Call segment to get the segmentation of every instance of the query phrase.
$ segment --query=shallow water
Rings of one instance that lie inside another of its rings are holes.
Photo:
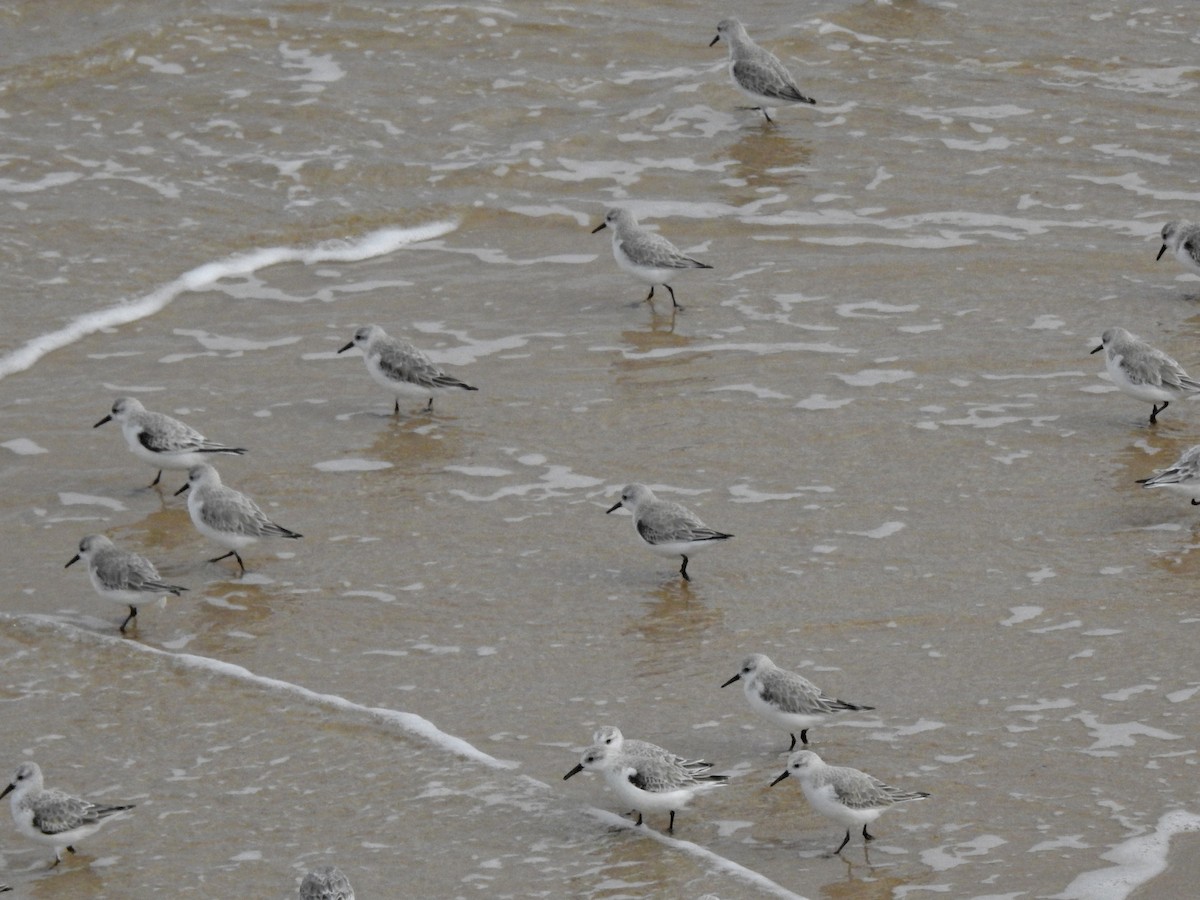
[[[0,634],[8,764],[36,757],[53,786],[139,806],[49,873],[46,852],[0,826],[1,877],[29,897],[289,896],[305,870],[333,861],[363,896],[805,897],[1171,897],[1196,869],[1189,832],[1200,828],[1195,796],[1195,514],[1187,503],[1135,485],[1196,440],[1197,410],[1177,402],[1150,428],[1147,407],[1114,391],[1091,350],[1109,324],[1134,330],[1196,370],[1200,281],[1157,253],[1162,223],[1195,214],[1200,188],[1195,142],[1198,33],[1191,4],[851,3],[805,7],[753,0],[738,10],[751,35],[782,57],[819,106],[777,110],[769,127],[728,84],[723,46],[706,48],[724,11],[683,5],[94,3],[5,5],[0,95],[5,300],[0,338],[4,560],[10,583]],[[738,689],[718,689],[748,652],[765,652],[839,696],[878,708],[811,731],[818,753],[934,797],[891,812],[835,860],[839,827],[811,812],[795,784],[766,787],[784,767],[787,736],[756,720]],[[121,393],[251,451],[219,468],[303,541],[252,547],[243,579],[191,528],[175,471],[157,492],[113,425],[91,430]],[[679,813],[674,839],[625,826],[600,777],[562,778],[600,724],[715,762],[734,782]],[[355,353],[335,353],[364,322],[407,336],[480,390],[395,416]],[[82,535],[100,530],[192,589],[118,637],[121,610],[98,599],[78,566],[62,571]],[[588,233],[619,202],[715,270],[684,273],[673,285],[685,310],[672,319],[638,303],[646,290],[615,267],[607,234]],[[628,481],[643,481],[737,538],[691,562],[692,583],[638,545],[627,514],[603,515]]]

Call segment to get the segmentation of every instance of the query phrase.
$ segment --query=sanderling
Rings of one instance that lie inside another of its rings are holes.
[[[861,824],[864,840],[869,841],[874,839],[866,827],[896,803],[929,797],[929,792],[900,790],[858,769],[828,765],[813,751],[801,750],[790,755],[786,770],[771,782],[771,787],[791,775],[797,776],[808,802],[820,813],[844,825],[847,829],[845,837],[833,854],[839,853],[850,840],[850,829]]]
[[[1170,466],[1150,477],[1138,480],[1138,483],[1150,488],[1165,488],[1191,498],[1191,505],[1200,505],[1200,443],[1188,449]]]
[[[179,420],[165,414],[147,411],[139,400],[129,397],[120,397],[114,402],[110,413],[94,424],[94,428],[111,421],[119,423],[130,450],[136,457],[159,469],[150,487],[156,486],[160,481],[163,469],[186,469],[206,461],[207,456],[215,453],[239,455],[246,453],[245,448],[229,447],[209,440],[197,431]]]
[[[638,812],[637,824],[642,825],[644,812],[670,812],[668,832],[672,832],[675,812],[688,804],[695,794],[723,785],[727,782],[728,776],[704,774],[708,769],[695,769],[682,765],[674,755],[635,756],[602,744],[587,748],[578,764],[562,777],[566,780],[585,769],[602,772],[609,786],[623,803],[627,804]]]
[[[1200,383],[1189,376],[1174,359],[1122,328],[1108,328],[1102,335],[1100,344],[1091,353],[1105,351],[1106,368],[1114,385],[1132,397],[1153,403],[1149,422],[1155,424],[1157,415],[1166,409],[1172,399],[1196,396],[1200,391]]]
[[[229,552],[207,561],[216,562],[232,556],[237,560],[243,574],[246,568],[238,551],[264,537],[278,537],[296,539],[303,536],[271,521],[261,509],[245,494],[223,485],[219,473],[212,465],[202,464],[190,468],[187,483],[177,491],[177,495],[190,488],[188,510],[195,527],[205,536],[227,548]]]
[[[347,877],[335,866],[326,866],[308,873],[304,878],[299,889],[300,900],[355,900],[354,892]]]
[[[635,483],[624,487],[620,500],[606,511],[610,514],[623,506],[632,512],[636,531],[641,539],[652,551],[665,556],[682,555],[683,563],[679,572],[685,580],[690,580],[687,570],[689,557],[733,536],[707,527],[695,514],[680,504],[658,499],[647,485]]]
[[[607,227],[612,229],[612,248],[615,259],[622,269],[650,285],[650,290],[644,302],[652,302],[655,286],[660,284],[668,289],[674,310],[683,308],[677,303],[673,289],[666,281],[683,269],[711,269],[711,266],[687,256],[663,237],[642,227],[632,213],[627,210],[614,208],[607,211],[604,221],[592,231],[593,234]]]
[[[129,623],[137,617],[139,604],[154,601],[165,604],[165,595],[169,593],[177,596],[188,588],[164,582],[155,566],[142,555],[117,548],[108,537],[102,534],[92,534],[84,537],[79,544],[78,553],[67,562],[64,569],[81,560],[86,562],[90,578],[96,593],[105,599],[128,606],[129,614],[119,628],[123,633]]]
[[[110,817],[133,808],[133,804],[121,805],[106,805],[98,804],[57,791],[44,788],[42,771],[36,763],[24,762],[19,765],[11,782],[0,794],[0,798],[12,791],[11,812],[18,831],[23,835],[35,841],[53,846],[55,850],[55,866],[61,861],[61,852],[64,848],[72,853],[76,852],[74,844],[90,836],[102,827]]]
[[[873,710],[874,707],[854,704],[827,696],[813,683],[799,674],[780,668],[763,654],[753,654],[744,660],[738,673],[722,684],[722,688],[742,679],[745,696],[753,710],[770,722],[787,730],[791,737],[790,752],[796,745],[795,730],[799,730],[802,744],[808,744],[807,732],[810,727],[822,723],[836,713],[847,710]]]
[[[614,752],[630,757],[654,758],[668,760],[675,764],[699,773],[712,768],[712,764],[698,759],[686,759],[670,752],[658,745],[638,739],[626,739],[619,728],[615,726],[602,726],[593,733],[593,746],[605,745]]]
[[[1186,221],[1171,221],[1164,226],[1161,233],[1163,244],[1155,260],[1160,259],[1169,248],[1179,262],[1196,274],[1200,274],[1200,225]]]
[[[427,411],[432,410],[435,395],[458,389],[472,391],[479,390],[447,374],[434,364],[427,355],[406,341],[389,336],[380,326],[369,325],[356,329],[352,340],[337,352],[342,353],[356,346],[362,349],[367,370],[374,380],[395,395],[395,414],[399,413],[399,397],[403,395],[421,398],[428,397]]]
[[[718,22],[717,34],[710,43],[710,47],[725,37],[729,52],[730,74],[736,87],[759,105],[741,108],[762,111],[768,122],[772,122],[766,103],[771,102],[815,104],[815,100],[802,93],[790,73],[776,56],[758,45],[750,38],[741,22],[731,17]]]

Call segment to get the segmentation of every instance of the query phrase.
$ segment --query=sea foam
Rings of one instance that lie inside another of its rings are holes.
[[[308,265],[330,262],[355,262],[387,254],[409,244],[433,239],[453,231],[458,225],[453,222],[437,222],[409,228],[388,228],[371,232],[355,240],[329,241],[307,248],[279,247],[258,249],[201,265],[139,298],[80,316],[58,330],[37,336],[18,349],[0,359],[0,379],[32,367],[44,356],[103,329],[131,323],[159,312],[182,293],[206,289],[224,278],[249,275],[263,268],[287,262],[298,262]]]

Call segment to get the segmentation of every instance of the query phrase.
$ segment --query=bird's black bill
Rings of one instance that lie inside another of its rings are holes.
[[[602,222],[594,229],[593,229],[591,233],[596,233],[606,228],[606,222]]]
[[[94,424],[93,428],[98,427],[112,420],[111,414],[104,417],[96,423]]]
[[[622,503],[620,501],[606,511],[606,515],[622,507]]]
[[[177,496],[182,493],[188,489],[190,485],[186,482],[181,488],[174,492],[173,496]]]
[[[569,779],[583,770],[583,764],[578,764],[567,773],[563,776],[563,780]]]
[[[1089,355],[1095,354],[1095,353],[1099,352],[1104,349],[1103,344],[1089,352]]]
[[[80,555],[76,554],[65,564],[64,568],[70,567],[73,564],[77,562],[81,559]]]
[[[720,686],[723,688],[741,679],[740,673],[736,674]]]
[[[1156,261],[1160,260],[1162,256],[1168,248],[1167,244],[1164,243],[1156,257]]]
[[[710,47],[715,45],[720,39],[720,33],[713,38],[713,39],[708,46]]]
[[[354,347],[354,342],[352,341],[337,351],[339,354],[348,350]]]
[[[769,787],[773,787],[773,786],[789,776],[789,772],[787,769],[770,783]]]

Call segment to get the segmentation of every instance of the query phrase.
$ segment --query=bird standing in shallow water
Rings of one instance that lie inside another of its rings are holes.
[[[791,74],[776,56],[758,45],[750,38],[741,22],[733,18],[727,18],[718,23],[717,34],[710,43],[710,48],[724,37],[729,51],[729,72],[736,88],[756,102],[755,106],[741,108],[761,111],[768,122],[772,122],[766,103],[772,102],[797,103],[815,105],[816,101],[800,91]]]
[[[710,529],[692,512],[680,504],[658,499],[648,486],[634,482],[623,489],[621,499],[606,511],[611,513],[623,507],[633,514],[635,528],[640,538],[653,552],[666,556],[681,556],[683,560],[680,572],[685,581],[691,581],[687,571],[689,557],[735,535]]]
[[[119,423],[130,450],[134,455],[158,469],[156,477],[149,486],[154,488],[159,482],[164,469],[186,469],[204,462],[214,454],[242,455],[247,451],[243,448],[229,447],[209,440],[197,431],[179,420],[165,414],[147,411],[141,402],[132,397],[120,397],[114,402],[110,413],[94,424],[94,429],[112,420]]]
[[[815,810],[847,827],[845,837],[833,854],[839,853],[849,841],[851,828],[861,825],[865,842],[875,839],[867,830],[868,825],[897,803],[930,797],[928,792],[902,790],[889,785],[866,773],[854,768],[830,766],[812,751],[802,750],[792,754],[784,771],[770,783],[771,787],[790,776],[796,776],[807,799]]]
[[[445,373],[431,361],[427,355],[408,342],[392,337],[377,325],[368,325],[357,329],[351,341],[339,350],[339,354],[358,346],[362,351],[368,372],[376,382],[395,395],[395,414],[400,413],[399,397],[403,395],[429,399],[425,411],[432,411],[434,395],[458,389],[472,391],[479,390]]]
[[[24,761],[18,767],[11,782],[0,794],[0,799],[11,793],[11,812],[18,831],[27,838],[54,847],[55,861],[51,867],[59,864],[63,848],[75,854],[75,844],[95,833],[113,816],[133,808],[133,805],[112,805],[98,804],[58,791],[44,788],[43,775],[38,764]]]
[[[1200,391],[1200,383],[1189,376],[1179,363],[1169,356],[1122,328],[1108,328],[1102,335],[1100,344],[1090,353],[1105,352],[1106,369],[1114,385],[1130,396],[1153,403],[1149,423],[1156,423],[1157,415],[1166,409],[1172,399],[1195,397]]]
[[[593,235],[606,227],[612,229],[612,248],[615,260],[622,269],[650,285],[650,290],[644,302],[650,302],[653,309],[654,287],[660,284],[668,289],[673,305],[671,310],[683,309],[676,301],[674,290],[667,281],[680,271],[688,269],[711,269],[711,266],[687,256],[665,238],[642,227],[633,214],[627,210],[614,208],[607,211],[604,221],[592,231]]]
[[[215,563],[233,555],[243,575],[245,571],[244,562],[238,552],[263,537],[277,537],[297,539],[303,536],[271,521],[255,502],[243,493],[222,484],[220,474],[211,465],[203,464],[190,469],[188,481],[176,494],[191,489],[188,499],[188,511],[195,527],[205,536],[227,548],[229,552],[207,561]]]
[[[741,679],[746,698],[753,710],[772,723],[789,731],[791,739],[790,752],[796,747],[795,730],[799,730],[802,744],[808,745],[807,732],[810,727],[821,724],[836,713],[849,710],[873,710],[874,707],[853,704],[827,696],[813,683],[797,673],[780,668],[764,654],[753,654],[745,659],[737,673],[720,686],[723,688]]]
[[[602,772],[608,784],[621,801],[638,811],[637,825],[643,824],[643,812],[670,812],[668,832],[673,832],[674,813],[688,804],[695,794],[724,785],[728,776],[703,774],[707,769],[689,768],[679,762],[679,758],[665,751],[660,755],[643,756],[626,753],[607,745],[597,745],[586,750],[579,763],[564,776],[564,781],[585,769]]]
[[[64,569],[81,560],[86,562],[90,579],[96,592],[103,598],[128,606],[129,614],[118,629],[123,633],[129,623],[138,616],[138,605],[155,600],[165,601],[164,595],[169,593],[177,596],[188,588],[165,583],[154,565],[147,559],[135,553],[117,548],[108,537],[102,534],[84,536],[79,545],[78,553],[65,564]]]

